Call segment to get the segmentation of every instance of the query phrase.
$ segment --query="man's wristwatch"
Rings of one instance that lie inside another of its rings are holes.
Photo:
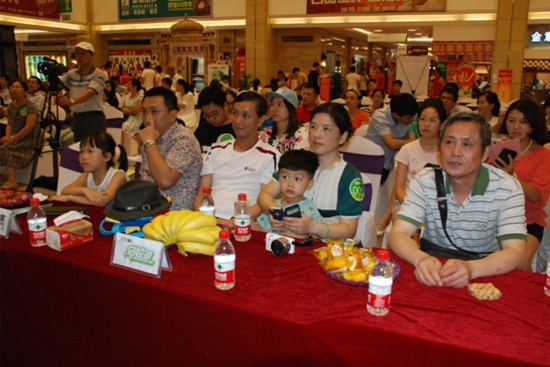
[[[156,141],[152,140],[146,140],[144,144],[145,148],[148,148],[156,144]]]
[[[70,102],[70,106],[73,106],[75,103],[74,99],[70,99],[69,102]]]

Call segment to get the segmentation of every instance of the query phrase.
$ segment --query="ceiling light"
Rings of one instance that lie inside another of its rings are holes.
[[[368,35],[372,34],[373,33],[366,30],[359,28],[352,28],[353,31],[354,29],[354,31]]]
[[[384,31],[381,29],[376,29],[373,31],[379,33],[382,32]]]
[[[421,32],[417,32],[415,33],[414,34],[414,35],[421,36],[424,34]]]
[[[410,32],[414,32],[417,30],[415,29],[409,29],[406,31]]]

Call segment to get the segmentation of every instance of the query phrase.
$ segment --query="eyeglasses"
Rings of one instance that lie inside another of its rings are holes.
[[[219,116],[220,115],[220,111],[216,111],[208,114],[205,114],[203,115],[205,119],[210,120],[215,118]]]
[[[422,123],[427,123],[425,122],[434,123],[439,123],[440,121],[439,119],[431,117],[432,118],[428,118],[424,116],[422,116],[419,118],[419,122]]]

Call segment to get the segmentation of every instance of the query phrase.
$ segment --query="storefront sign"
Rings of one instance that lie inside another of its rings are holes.
[[[409,56],[417,56],[428,55],[428,47],[426,46],[409,46],[408,45],[406,54]]]
[[[512,89],[512,80],[513,70],[509,69],[501,69],[498,73],[498,92],[497,90],[498,97],[501,102],[510,102]]]
[[[379,12],[437,12],[446,11],[446,0],[384,0],[386,1],[378,0],[307,0],[307,14],[334,13],[353,13],[360,12],[364,13]]]
[[[368,35],[368,42],[407,42],[407,33],[381,33],[377,34],[372,34]]]
[[[550,48],[550,25],[547,24],[543,25],[528,25],[526,44],[526,48]]]
[[[118,0],[119,20],[149,19],[156,18],[169,18],[174,17],[181,18],[186,15],[189,16],[204,16],[211,17],[212,0],[125,0]]]
[[[42,0],[38,1],[20,0],[0,0],[0,13],[9,13],[21,16],[27,16],[59,20],[60,15],[59,8],[59,0]]]
[[[282,36],[282,42],[313,42],[313,36],[309,35],[305,35],[301,36]]]

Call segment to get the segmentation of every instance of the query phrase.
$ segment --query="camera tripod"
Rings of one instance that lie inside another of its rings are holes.
[[[40,122],[41,132],[38,137],[35,147],[35,153],[33,159],[33,164],[31,170],[31,179],[26,191],[32,192],[35,186],[43,187],[56,192],[57,186],[57,181],[59,174],[59,160],[58,156],[61,146],[60,140],[62,124],[59,119],[59,110],[63,109],[57,105],[57,96],[61,93],[58,89],[59,80],[54,82],[50,81],[50,86],[47,91],[44,106],[41,112],[41,117]],[[51,150],[47,151],[52,153],[53,177],[40,176],[36,181],[33,176],[35,176],[39,157],[45,152],[41,151],[46,140],[49,144]]]

